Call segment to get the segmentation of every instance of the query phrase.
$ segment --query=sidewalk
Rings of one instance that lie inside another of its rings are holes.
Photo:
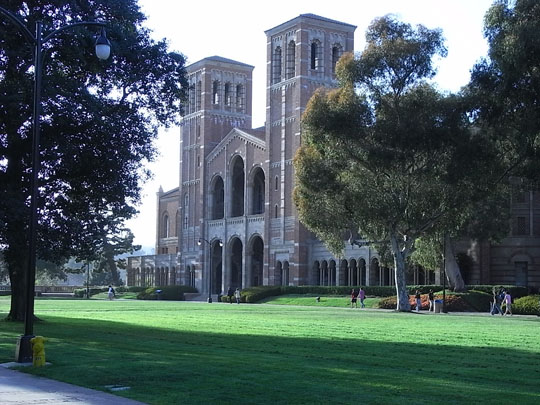
[[[0,364],[0,402],[2,405],[23,404],[45,404],[49,405],[58,404],[123,405],[139,405],[143,403],[110,394],[44,378],[9,369],[14,363]]]

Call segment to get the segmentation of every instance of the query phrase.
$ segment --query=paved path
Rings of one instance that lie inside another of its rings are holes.
[[[0,364],[0,404],[5,405],[21,404],[50,405],[80,404],[99,405],[141,405],[142,403],[114,395],[40,377],[9,369],[12,363]]]

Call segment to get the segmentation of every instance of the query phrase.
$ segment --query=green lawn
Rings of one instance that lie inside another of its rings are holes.
[[[291,294],[282,296],[270,297],[262,301],[264,303],[268,303],[278,305],[298,305],[305,306],[328,307],[351,307],[350,296],[320,296],[320,301],[316,300],[317,295],[295,295]],[[381,298],[366,298],[364,301],[366,308],[378,308],[378,304]],[[357,305],[360,309],[360,300],[358,300]]]
[[[424,402],[445,404],[491,403],[540,404],[540,317],[493,317],[486,315],[445,315],[402,313],[381,310],[277,305],[216,304],[157,301],[57,300],[37,299],[35,312],[43,321],[35,324],[35,332],[49,339],[46,345],[47,359],[53,365],[39,369],[27,369],[33,373],[104,391],[107,384],[132,387],[116,394],[155,404],[333,404],[356,403],[379,404],[408,404]],[[0,362],[12,361],[16,338],[23,330],[23,325],[1,322],[0,327]],[[9,300],[0,298],[0,317],[4,317],[9,307]]]

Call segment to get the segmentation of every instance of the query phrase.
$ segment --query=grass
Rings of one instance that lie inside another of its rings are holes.
[[[34,332],[47,337],[46,354],[52,366],[24,371],[96,389],[106,390],[105,385],[130,386],[132,389],[115,394],[154,404],[239,404],[341,404],[346,403],[393,404],[414,403],[424,400],[447,404],[481,403],[502,404],[510,401],[520,404],[536,404],[540,402],[540,340],[538,336],[540,319],[535,317],[492,317],[485,315],[433,315],[374,310],[352,310],[343,308],[272,305],[237,305],[158,301],[54,300],[37,299],[36,314],[43,320],[35,325]],[[12,361],[16,337],[24,329],[21,324],[2,322],[0,326],[0,362]],[[9,308],[9,300],[0,299],[0,317],[4,317]]]
[[[286,295],[274,297],[269,297],[261,302],[278,305],[316,306],[314,307],[351,307],[350,298],[349,296],[320,296],[320,302],[316,301],[316,295],[294,295]],[[378,304],[381,298],[366,298],[364,301],[366,308],[378,308]],[[360,302],[359,298],[357,304],[360,309]]]

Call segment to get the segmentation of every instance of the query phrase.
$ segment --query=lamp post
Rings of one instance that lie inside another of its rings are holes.
[[[209,282],[208,295],[207,301],[208,303],[212,303],[213,302],[212,297],[212,277],[211,260],[212,252],[210,251],[209,259],[207,264],[208,270],[208,278]],[[198,243],[199,246],[201,246],[203,242],[206,242],[209,246],[211,249],[211,242],[204,238],[199,238]],[[219,246],[223,248],[223,243],[220,239],[219,242]]]
[[[40,112],[43,54],[43,45],[63,31],[80,26],[97,26],[102,28],[100,37],[96,40],[96,54],[99,59],[107,59],[110,53],[110,43],[105,36],[104,23],[98,22],[79,22],[63,26],[47,34],[43,32],[42,21],[37,21],[35,25],[35,35],[25,26],[18,17],[3,7],[0,7],[0,12],[21,31],[27,41],[34,46],[34,75],[33,114],[32,163],[30,214],[28,234],[28,264],[25,291],[26,295],[25,316],[25,334],[19,337],[17,342],[16,357],[16,362],[32,362],[32,353],[30,340],[33,336],[34,297],[35,289],[36,244],[38,219],[38,209],[37,205],[38,193],[38,178],[40,167]]]

